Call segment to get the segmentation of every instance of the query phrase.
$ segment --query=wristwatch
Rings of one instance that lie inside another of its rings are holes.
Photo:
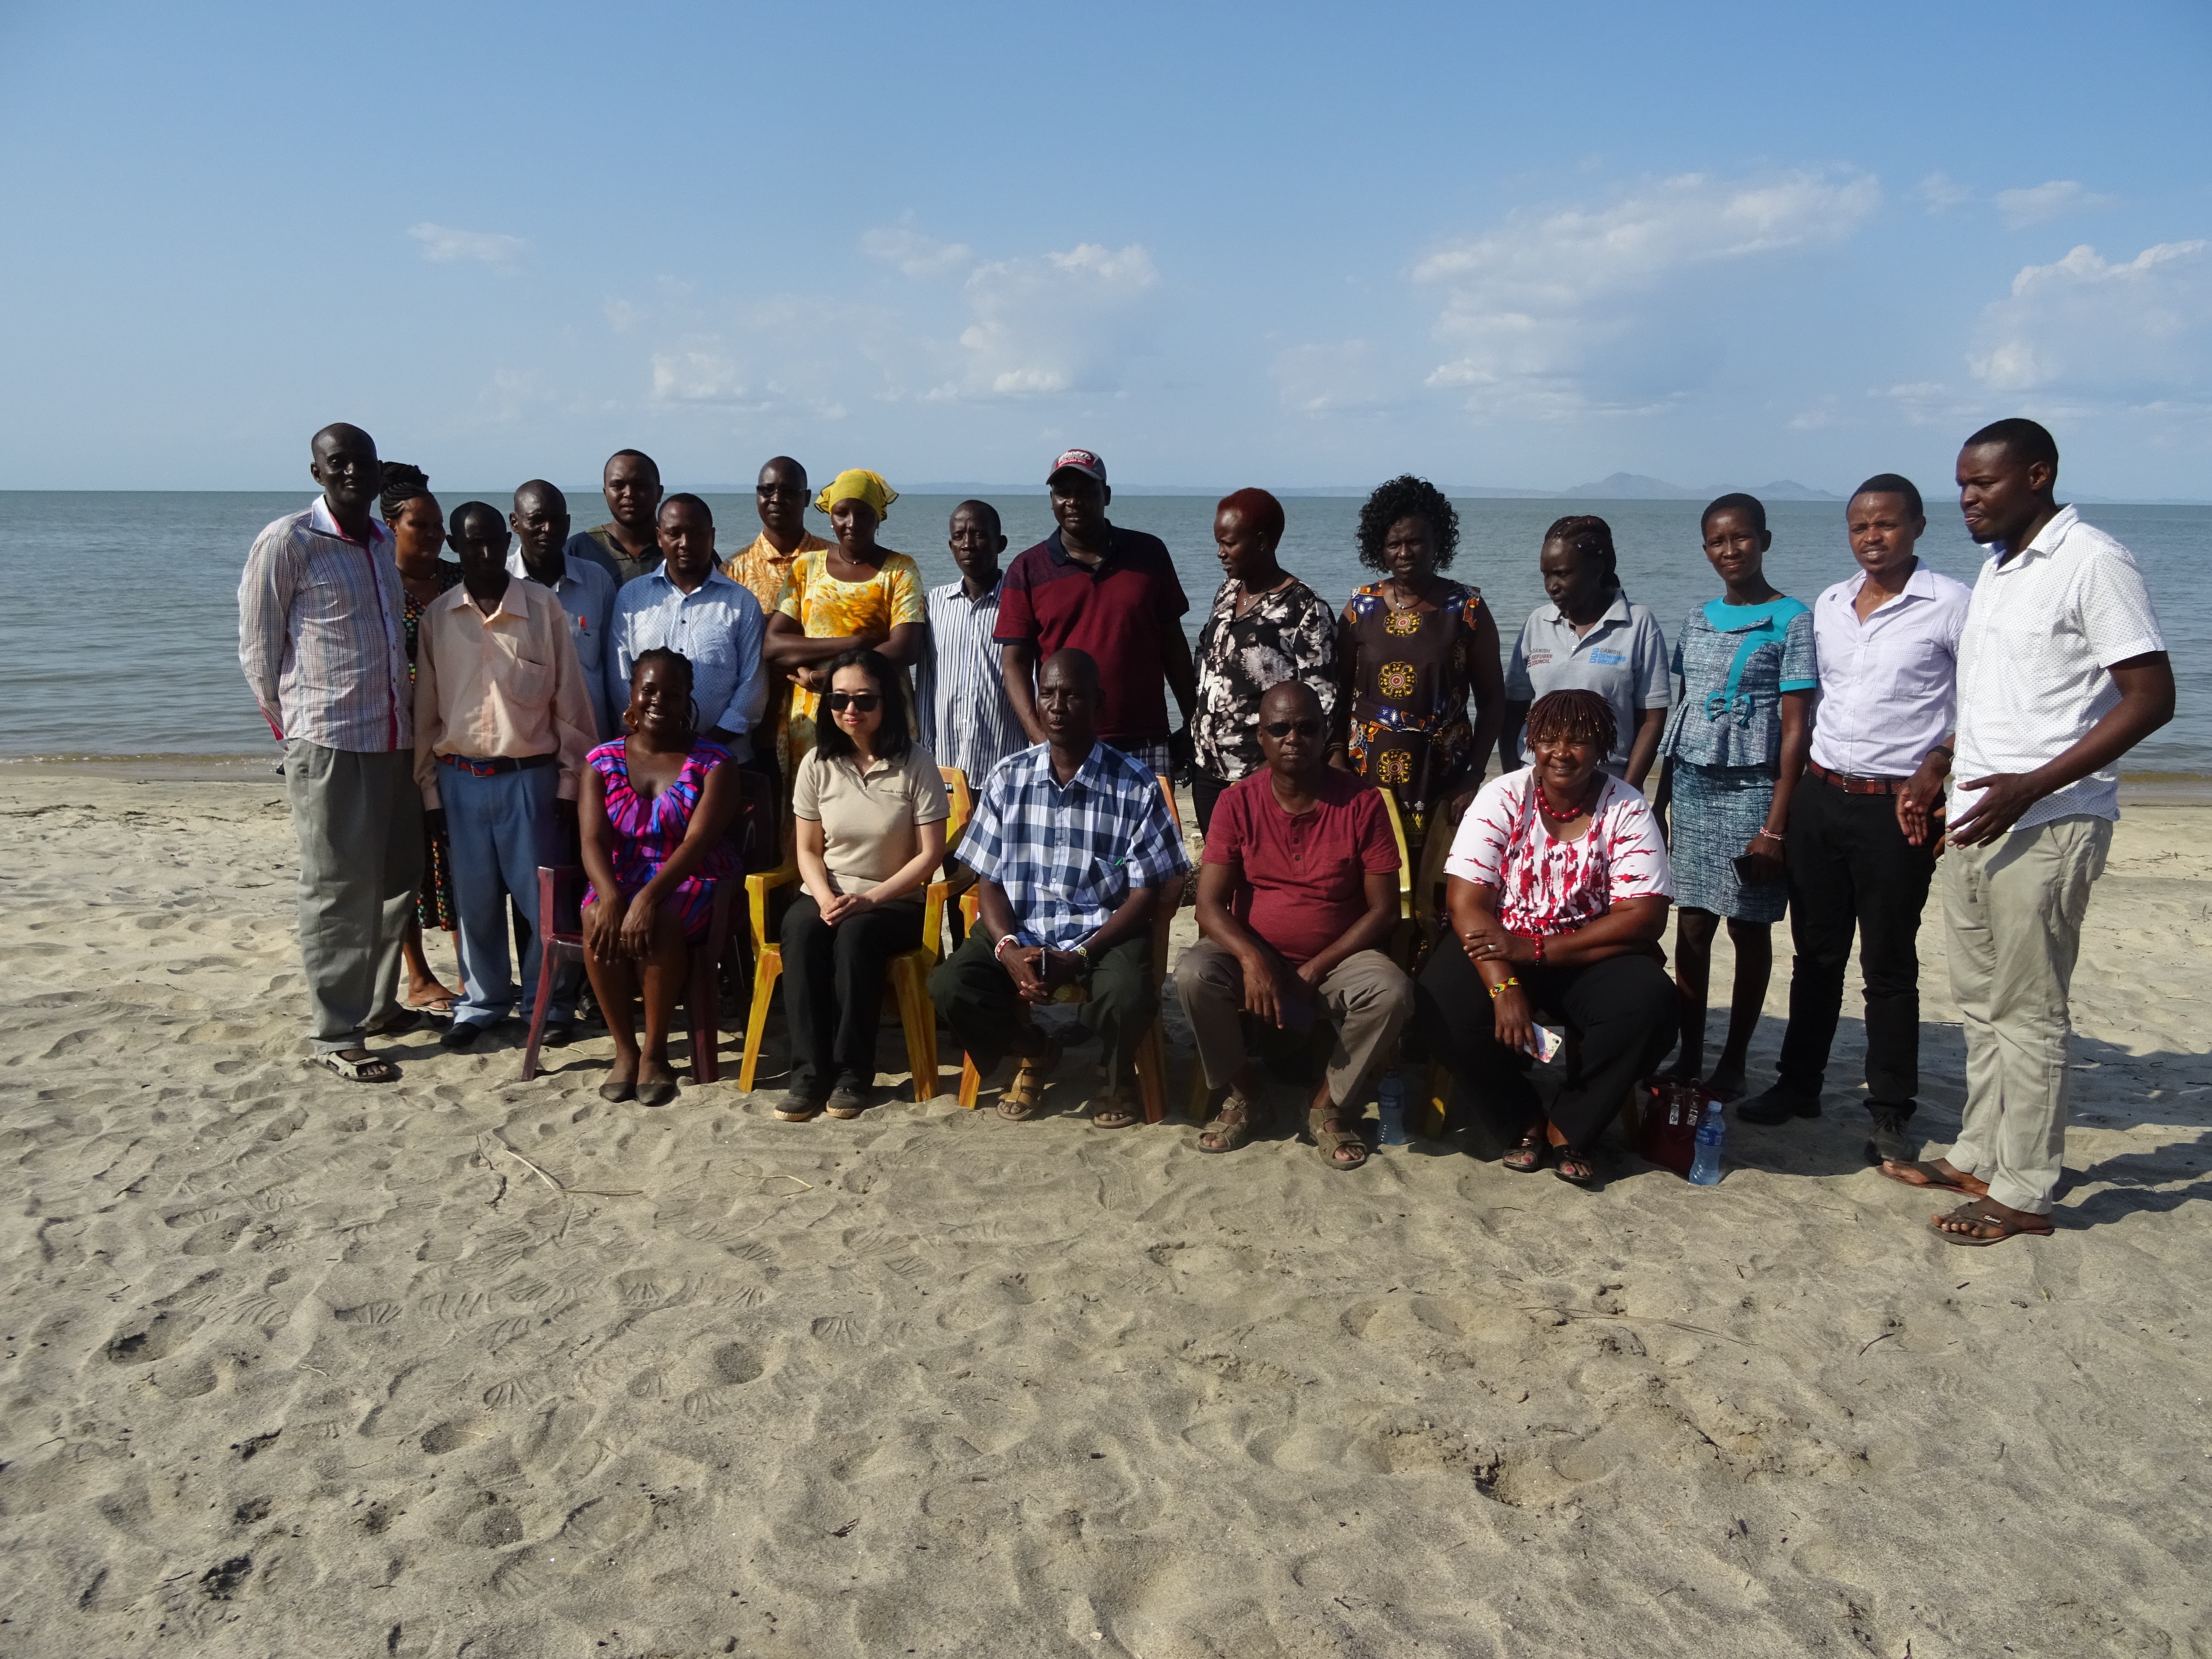
[[[1092,963],[1086,943],[1079,944],[1073,947],[1072,953],[1079,959],[1082,975],[1086,981],[1091,974]]]

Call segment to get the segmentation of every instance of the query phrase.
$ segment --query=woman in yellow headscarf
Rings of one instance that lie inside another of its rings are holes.
[[[871,647],[902,668],[902,692],[911,708],[912,694],[903,670],[918,658],[926,637],[924,590],[918,568],[910,556],[878,546],[876,532],[897,495],[878,473],[855,468],[842,472],[819,493],[813,505],[830,518],[836,544],[825,550],[802,552],[794,559],[776,611],[769,617],[763,657],[793,681],[789,726],[789,754],[792,769],[812,745],[817,704],[827,683],[827,663],[848,649]]]

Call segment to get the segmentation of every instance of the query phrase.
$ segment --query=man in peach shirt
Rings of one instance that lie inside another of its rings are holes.
[[[471,501],[454,509],[448,538],[463,570],[463,581],[428,606],[419,625],[415,693],[415,771],[426,811],[443,814],[449,837],[462,969],[468,988],[442,1041],[448,1048],[465,1048],[507,1017],[516,994],[506,921],[508,899],[532,927],[522,964],[523,986],[534,995],[544,930],[538,912],[538,866],[557,860],[557,813],[574,814],[580,769],[597,739],[592,708],[565,613],[556,596],[537,583],[512,578],[506,564],[511,535],[505,518],[488,504]],[[565,1027],[574,1018],[572,1006],[549,1009],[550,1024]]]

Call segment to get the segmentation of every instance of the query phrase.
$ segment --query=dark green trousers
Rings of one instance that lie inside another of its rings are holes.
[[[978,927],[932,975],[927,985],[934,1006],[987,1078],[1006,1054],[1020,1026],[1021,1000],[1007,971],[996,961],[985,930]],[[1158,1015],[1158,999],[1150,969],[1150,930],[1096,956],[1089,984],[1090,1000],[1078,1009],[1082,1025],[1102,1040],[1109,1081],[1117,1084],[1130,1080],[1138,1042]]]

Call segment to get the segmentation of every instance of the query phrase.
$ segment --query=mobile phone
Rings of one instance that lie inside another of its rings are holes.
[[[1741,885],[1753,887],[1771,884],[1773,878],[1759,860],[1748,854],[1736,856],[1731,860]]]

